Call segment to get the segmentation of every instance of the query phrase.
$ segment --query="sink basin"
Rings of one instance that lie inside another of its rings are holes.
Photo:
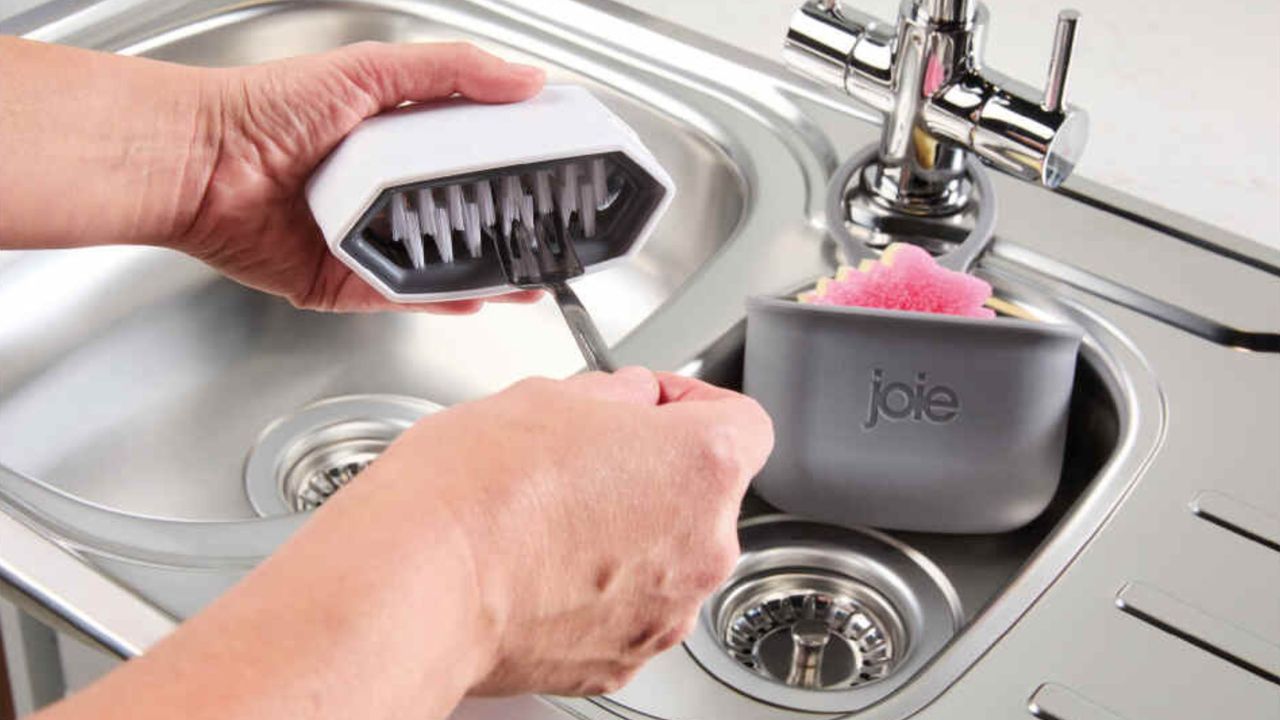
[[[582,367],[575,343],[549,299],[532,306],[492,306],[464,319],[413,312],[347,316],[306,312],[228,281],[183,255],[159,249],[125,247],[9,254],[0,258],[0,306],[31,308],[0,321],[0,501],[176,618],[188,616],[265,556],[302,522],[304,515],[263,513],[246,481],[250,455],[272,431],[326,399],[374,397],[445,406],[492,393],[527,375],[568,376]],[[671,368],[737,321],[742,307],[730,297],[704,301],[707,274],[733,277],[737,295],[782,273],[801,277],[826,267],[818,253],[785,254],[763,269],[754,266],[773,238],[816,240],[819,231],[801,222],[810,209],[806,186],[818,184],[836,155],[826,139],[788,128],[780,114],[793,108],[773,97],[774,108],[710,79],[673,74],[669,66],[582,34],[570,16],[553,26],[517,6],[449,2],[338,4],[285,3],[138,2],[105,20],[95,6],[84,23],[64,19],[31,36],[199,65],[235,65],[323,50],[360,40],[407,42],[466,39],[504,56],[545,66],[551,82],[583,84],[633,127],[676,183],[677,195],[647,244],[631,262],[574,281],[619,361]],[[608,17],[588,7],[574,7],[604,23]]]
[[[576,347],[549,299],[533,307],[492,306],[474,317],[458,318],[424,314],[345,316],[307,312],[222,279],[183,256],[162,251],[120,248],[81,254],[32,255],[9,266],[1,295],[43,305],[45,295],[57,294],[58,315],[30,332],[60,336],[58,342],[32,342],[8,327],[0,363],[0,462],[94,503],[134,513],[181,519],[231,519],[255,517],[239,481],[246,452],[270,421],[322,397],[368,393],[406,394],[446,405],[489,394],[525,375],[565,376],[579,369]],[[608,340],[620,340],[669,298],[731,236],[744,214],[746,188],[736,166],[712,139],[654,108],[564,66],[551,71],[553,81],[586,84],[635,128],[682,189],[651,240],[634,262],[574,283]],[[432,18],[408,26],[399,15],[369,11],[352,23],[351,12],[332,9],[285,9],[151,47],[147,55],[190,64],[241,64],[324,49],[368,36],[411,41],[459,37],[460,31]],[[182,278],[139,297],[128,289],[142,278]],[[503,56],[532,60],[511,46],[489,40],[482,43]],[[60,281],[39,286],[49,276]]]
[[[718,600],[714,595],[687,646],[670,651],[649,664],[628,687],[600,703],[670,720],[691,720],[719,713],[747,720],[811,716],[810,712],[861,710],[911,681],[912,668],[931,660],[938,647],[926,634],[955,635],[950,655],[956,655],[964,644],[988,644],[984,620],[994,605],[1010,600],[1007,591],[1013,581],[1045,570],[1043,558],[1036,558],[1053,532],[1071,534],[1072,517],[1084,512],[1091,494],[1118,478],[1110,471],[1126,457],[1143,450],[1140,426],[1145,424],[1142,396],[1154,391],[1154,379],[1141,359],[1126,350],[1124,341],[1080,307],[1050,299],[1016,273],[985,270],[981,274],[992,283],[998,296],[1019,306],[1023,313],[1044,321],[1075,324],[1086,331],[1072,396],[1067,445],[1059,489],[1048,509],[1030,524],[1013,532],[984,535],[963,535],[892,531],[886,533],[909,556],[919,553],[917,560],[927,572],[941,574],[942,593],[950,602],[930,605],[918,599],[927,592],[897,575],[873,575],[863,581],[874,590],[897,591],[899,607],[918,606],[916,626],[899,628],[906,652],[896,659],[897,671],[851,690],[825,689],[815,703],[778,683],[724,668],[723,650],[710,623]],[[745,325],[739,325],[699,354],[694,362],[701,377],[720,386],[742,389]],[[741,518],[744,548],[759,522],[779,515],[767,502],[749,491]],[[885,563],[885,551],[861,550],[859,561]],[[801,561],[789,562],[785,569],[790,579],[805,566]],[[679,694],[663,691],[679,685]]]
[[[1248,413],[1217,413],[1219,407],[1249,407],[1261,393],[1280,394],[1271,334],[1252,332],[1280,284],[1280,256],[1074,179],[1059,193],[1037,191],[997,176],[1001,213],[996,243],[978,268],[1010,302],[1047,321],[1073,323],[1084,331],[1061,490],[1042,517],[1012,534],[977,536],[866,533],[882,546],[897,548],[947,596],[944,638],[863,703],[805,711],[707,671],[691,642],[657,657],[630,686],[607,698],[465,702],[457,720],[615,718],[778,720],[858,711],[860,718],[1028,717],[1032,696],[1057,707],[1111,706],[1131,717],[1203,716],[1224,706],[1255,708],[1272,685],[1230,662],[1201,627],[1175,632],[1120,608],[1120,588],[1141,580],[1273,643],[1280,643],[1280,624],[1266,600],[1280,573],[1236,513],[1239,506],[1277,513],[1266,480],[1280,472],[1280,460],[1260,450],[1280,434],[1276,404]],[[339,316],[305,312],[222,279],[184,256],[149,248],[108,248],[0,256],[0,307],[25,309],[0,316],[0,511],[12,515],[175,619],[189,616],[250,569],[306,520],[290,493],[295,474],[246,489],[263,447],[286,448],[283,430],[319,430],[267,468],[333,457],[355,463],[415,414],[487,394],[527,375],[566,376],[582,362],[554,306],[495,306],[465,318],[410,314]],[[583,83],[635,128],[678,185],[674,204],[635,263],[585,278],[575,284],[621,362],[682,371],[731,388],[740,384],[744,297],[794,286],[832,269],[837,259],[820,220],[824,185],[837,160],[879,136],[865,111],[768,63],[605,2],[491,0],[401,3],[385,0],[333,3],[126,0],[30,29],[34,37],[188,63],[225,66],[314,51],[358,40],[418,41],[466,38],[510,58],[547,66],[553,81]],[[744,532],[774,511],[749,495]],[[1228,500],[1211,512],[1191,511],[1203,491]],[[1208,678],[1185,689],[1166,687],[1169,676]],[[1199,273],[1174,281],[1157,269],[1190,267]],[[145,638],[115,647],[125,656],[146,646]],[[1149,678],[1133,669],[1164,665]],[[1142,653],[1160,643],[1158,662]]]

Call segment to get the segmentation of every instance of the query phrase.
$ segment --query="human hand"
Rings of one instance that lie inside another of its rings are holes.
[[[466,43],[400,45],[362,42],[327,53],[240,68],[212,71],[208,80],[214,86],[206,118],[219,145],[191,228],[176,242],[177,246],[244,284],[287,298],[299,307],[323,310],[360,311],[407,307],[389,302],[329,252],[305,202],[304,185],[315,167],[360,121],[408,101],[423,102],[458,95],[480,102],[502,103],[523,100],[539,92],[546,76],[539,68],[505,62]],[[471,312],[482,304],[478,299],[413,306],[436,312]],[[539,293],[525,292],[504,296],[502,300],[529,300]]]
[[[330,255],[305,203],[304,185],[318,163],[363,119],[408,101],[423,102],[458,94],[479,102],[515,102],[536,94],[545,80],[541,69],[506,62],[466,44],[356,44],[327,53],[238,68],[199,68],[95,52],[0,36],[0,66],[6,69],[0,95],[0,249],[26,249],[118,244],[150,244],[183,250],[246,285],[279,295],[304,308],[349,311],[414,308],[442,312],[469,312],[481,306],[479,300],[423,305],[391,304]],[[516,293],[505,299],[531,299],[536,294]]]
[[[348,507],[380,497],[400,507],[446,507],[466,537],[480,604],[490,631],[475,647],[486,655],[473,694],[537,692],[578,695],[600,694],[620,687],[649,657],[678,643],[692,629],[700,603],[728,575],[738,555],[736,524],[742,495],[772,448],[772,426],[765,412],[750,398],[689,379],[630,367],[612,375],[589,373],[566,381],[526,380],[491,398],[461,406],[422,421],[404,434],[367,472],[378,479],[352,484]]]
[[[320,720],[350,718],[447,717],[464,695],[536,692],[579,695],[609,692],[621,686],[647,658],[677,643],[693,626],[699,604],[730,572],[737,555],[736,522],[741,496],[773,445],[771,422],[754,400],[692,380],[631,367],[609,375],[594,372],[563,381],[527,380],[489,398],[452,408],[418,422],[251,574],[149,651],[39,716],[41,720],[123,717],[133,720],[304,717]]]

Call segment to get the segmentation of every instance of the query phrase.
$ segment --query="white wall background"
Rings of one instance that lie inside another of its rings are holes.
[[[1079,169],[1081,175],[1280,248],[1280,1],[1263,0],[986,0],[992,16],[987,55],[990,66],[1037,85],[1043,81],[1058,3],[1069,3],[1083,12],[1069,89],[1071,99],[1091,112],[1092,138]],[[789,16],[801,0],[619,0],[637,9],[682,24],[753,52],[776,58]],[[896,14],[898,0],[843,0],[889,20]],[[0,0],[0,18],[36,4],[41,0]]]
[[[1057,10],[1068,5],[1083,12],[1069,84],[1069,99],[1090,111],[1092,126],[1091,142],[1077,171],[1083,176],[1280,248],[1280,1],[1266,0],[985,0],[992,18],[986,47],[989,66],[1038,86],[1044,80]],[[776,58],[788,19],[800,0],[620,0],[637,9],[691,27],[748,50]],[[896,16],[898,0],[842,0],[849,5],[891,19]]]

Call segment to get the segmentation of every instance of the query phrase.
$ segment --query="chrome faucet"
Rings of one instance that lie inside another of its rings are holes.
[[[1065,86],[1079,12],[1066,9],[1059,14],[1046,87],[1043,92],[983,67],[983,52],[988,13],[983,4],[968,0],[903,0],[895,26],[831,0],[809,0],[793,15],[783,52],[790,67],[836,87],[885,115],[877,160],[862,172],[862,189],[887,210],[917,216],[937,217],[958,214],[969,204],[971,186],[964,168],[968,152],[1010,175],[1054,188],[1072,172],[1085,146],[1089,126],[1085,111],[1065,104]]]

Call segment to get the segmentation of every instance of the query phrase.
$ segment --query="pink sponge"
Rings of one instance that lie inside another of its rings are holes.
[[[842,267],[834,278],[822,278],[812,292],[803,293],[797,297],[802,302],[825,305],[851,306],[945,314],[979,318],[995,318],[995,311],[983,306],[992,294],[992,287],[981,279],[944,268],[926,251],[914,245],[895,243],[885,249],[879,261],[864,260],[858,268]]]

